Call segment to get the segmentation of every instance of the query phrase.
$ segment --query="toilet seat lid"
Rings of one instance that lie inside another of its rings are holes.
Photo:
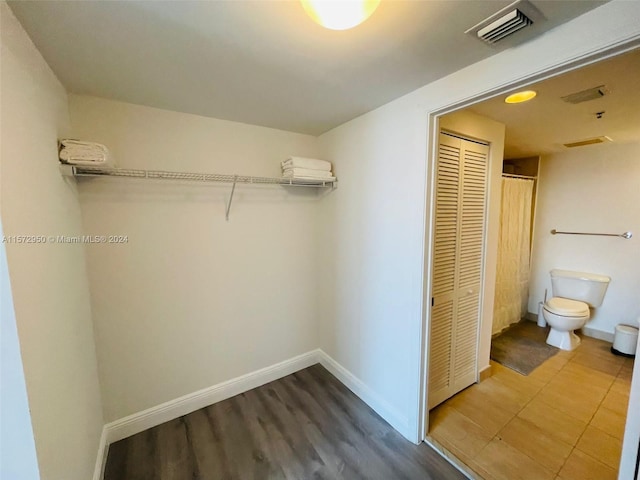
[[[545,308],[552,313],[563,316],[583,316],[589,314],[589,308],[587,304],[583,302],[559,297],[553,297],[546,302]]]

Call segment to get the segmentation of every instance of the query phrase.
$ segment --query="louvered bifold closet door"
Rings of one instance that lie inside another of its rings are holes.
[[[433,261],[432,296],[429,377],[429,409],[475,382],[477,374],[477,350],[484,229],[488,146],[465,140],[441,133],[438,153]]]
[[[434,401],[439,404],[446,397],[439,399],[450,390],[451,380],[453,335],[454,299],[460,201],[460,170],[462,155],[459,140],[440,134],[440,139],[437,166],[437,179],[435,196],[436,206],[434,241],[432,293],[431,330],[429,372],[429,405]]]

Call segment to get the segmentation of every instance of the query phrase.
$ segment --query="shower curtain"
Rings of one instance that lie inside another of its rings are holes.
[[[502,197],[495,297],[492,333],[496,334],[513,323],[518,322],[527,313],[529,273],[531,216],[532,204],[533,180],[502,177]]]

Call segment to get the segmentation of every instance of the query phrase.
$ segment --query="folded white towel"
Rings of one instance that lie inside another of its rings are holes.
[[[61,148],[59,154],[59,158],[64,162],[75,165],[94,166],[106,167],[107,166],[114,166],[108,150],[104,145],[96,143],[67,139],[60,140]]]
[[[290,157],[282,163],[282,168],[303,168],[307,169],[327,171],[331,171],[331,163],[327,161],[323,160],[300,157]]]
[[[317,170],[301,168],[285,168],[282,173],[286,176],[291,176],[296,177],[303,176],[325,178],[332,177],[332,173],[329,171]]]

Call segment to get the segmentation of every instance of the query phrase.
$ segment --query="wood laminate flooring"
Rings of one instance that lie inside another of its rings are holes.
[[[126,480],[309,479],[382,479],[458,480],[466,478],[427,444],[415,445],[405,439],[326,370],[318,364],[273,382],[145,431],[110,445],[104,480]]]
[[[633,359],[613,355],[610,350],[611,343],[583,336],[581,344],[573,351],[560,351],[526,377],[492,361],[492,376],[479,384],[474,384],[438,406],[430,412],[430,438],[474,471],[477,477],[487,480],[617,480],[634,363]],[[539,328],[531,321],[532,328]]]

